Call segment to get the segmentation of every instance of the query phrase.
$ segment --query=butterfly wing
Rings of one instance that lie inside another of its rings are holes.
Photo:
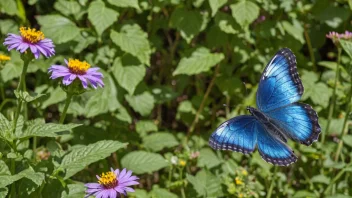
[[[258,149],[263,159],[268,162],[277,165],[288,165],[296,161],[297,157],[293,153],[293,152],[283,141],[273,134],[275,132],[270,132],[253,116],[243,115],[231,119],[221,124],[211,136],[209,142],[210,145],[213,149],[230,150],[247,154],[253,152],[255,148],[256,144],[258,144]]]
[[[260,124],[256,124],[256,130],[258,134],[257,138],[258,144],[258,149],[261,156],[264,160],[275,165],[283,166],[287,166],[293,163],[297,160],[297,158],[294,154],[292,149],[287,146],[278,136],[273,135],[273,131],[270,132],[264,127]]]
[[[209,144],[213,149],[230,150],[243,153],[245,154],[250,153],[254,151],[257,140],[255,126],[256,128],[257,120],[253,116],[243,115],[231,119],[221,124],[215,131],[211,136],[209,140]]]
[[[276,125],[280,127],[281,131],[293,140],[299,142],[308,146],[318,139],[321,130],[320,126],[318,122],[318,118],[317,113],[313,110],[311,106],[306,104],[300,103],[294,103],[284,107],[278,108],[266,113],[266,115],[270,117]]]
[[[259,85],[257,92],[256,99],[257,107],[263,112],[267,112],[274,109],[296,102],[300,99],[304,91],[303,86],[298,74],[296,64],[296,59],[294,55],[291,50],[287,48],[282,48],[284,49],[279,50],[266,67],[261,77]]]

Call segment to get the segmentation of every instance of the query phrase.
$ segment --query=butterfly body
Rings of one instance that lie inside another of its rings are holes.
[[[321,131],[316,112],[309,105],[297,102],[301,97],[304,91],[304,88],[297,71],[295,55],[288,48],[284,48],[278,51],[265,68],[260,80],[256,97],[257,109],[252,107],[246,107],[251,115],[243,115],[235,117],[221,124],[210,137],[209,144],[213,149],[230,150],[240,152],[247,154],[253,152],[257,146],[262,158],[266,161],[275,165],[286,166],[294,162],[298,159],[294,154],[293,150],[286,145],[287,139],[291,139],[305,145],[310,145],[317,140]]]

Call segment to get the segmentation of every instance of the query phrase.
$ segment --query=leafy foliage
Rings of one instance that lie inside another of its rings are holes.
[[[113,168],[127,168],[139,177],[140,185],[134,186],[136,193],[129,193],[128,197],[146,198],[209,197],[352,197],[352,191],[352,142],[351,102],[352,92],[352,36],[327,38],[326,34],[332,31],[343,33],[351,28],[352,1],[337,1],[321,0],[317,1],[209,0],[184,1],[178,0],[51,0],[0,0],[0,36],[3,43],[8,33],[19,34],[18,28],[24,26],[40,29],[55,45],[56,56],[30,61],[23,84],[20,80],[24,67],[23,56],[15,50],[8,52],[5,46],[0,45],[0,54],[8,55],[12,60],[0,62],[0,197],[85,197],[85,183],[96,182],[96,176]],[[284,47],[290,48],[296,56],[298,70],[305,90],[301,101],[310,105],[317,111],[322,131],[321,138],[310,147],[289,141],[290,147],[297,151],[298,161],[288,167],[275,167],[263,161],[257,151],[249,155],[226,151],[215,151],[208,147],[209,136],[223,121],[238,115],[247,114],[246,106],[255,106],[255,96],[261,73],[274,53]],[[61,78],[49,80],[48,69],[51,65],[65,65],[64,60],[72,58],[86,61],[93,67],[98,67],[103,76],[104,88],[89,89],[73,97],[66,112],[65,107],[67,96]]]

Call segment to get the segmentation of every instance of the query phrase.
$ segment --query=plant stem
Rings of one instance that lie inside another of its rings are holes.
[[[278,172],[278,168],[279,167],[275,166],[271,181],[271,182],[268,193],[266,197],[267,198],[271,198],[272,193],[274,186],[276,176],[277,170]]]
[[[186,139],[186,142],[188,142],[188,140],[194,130],[195,127],[199,120],[199,117],[202,112],[203,109],[206,101],[215,82],[215,80],[219,71],[219,65],[217,65],[212,79],[209,85],[208,86],[204,96],[199,107],[198,111],[197,111],[194,119],[188,131]]]
[[[304,34],[307,44],[309,51],[310,56],[314,72],[315,71],[317,70],[315,62],[315,58],[311,42],[307,29],[306,25],[304,25]]]
[[[348,131],[347,122],[348,124],[349,115],[351,111],[351,105],[352,91],[352,85],[351,83],[347,101],[347,108],[345,117],[341,133],[339,138],[339,142],[337,150],[335,157],[335,162],[337,162],[339,158],[339,156],[343,146],[343,139],[344,135],[346,135]],[[351,78],[351,82],[352,84],[352,80]]]
[[[24,60],[24,63],[21,75],[19,84],[18,85],[17,91],[21,91],[22,89],[26,87],[25,84],[25,77],[28,67],[30,61],[28,60]],[[18,98],[18,105],[15,114],[13,125],[13,133],[15,132],[19,115],[21,111],[22,103],[23,103],[21,98]]]
[[[63,124],[65,119],[68,108],[70,103],[73,96],[72,94],[68,93],[67,92],[67,97],[65,103],[64,109],[61,115],[59,122],[61,124]]]
[[[338,49],[338,53],[336,69],[336,73],[335,77],[334,88],[331,101],[329,110],[328,119],[325,132],[322,133],[322,144],[324,144],[326,134],[329,132],[331,122],[334,111],[336,100],[336,94],[337,84],[339,79],[339,75],[340,61],[342,49],[339,46]]]

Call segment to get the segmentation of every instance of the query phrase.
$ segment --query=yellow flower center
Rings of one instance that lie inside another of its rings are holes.
[[[69,59],[68,66],[68,67],[72,73],[79,74],[85,74],[88,69],[90,68],[90,63],[89,65],[86,61],[82,62],[77,59]]]
[[[27,42],[32,43],[36,43],[44,39],[45,38],[43,32],[42,32],[38,30],[38,31],[34,28],[21,27],[20,29],[20,33],[23,39]]]
[[[186,165],[186,161],[184,160],[180,160],[179,163],[179,165],[184,166]]]
[[[103,173],[101,176],[98,182],[100,184],[107,188],[113,188],[117,186],[118,182],[116,176],[114,172],[110,171],[111,172]]]
[[[0,61],[7,61],[12,59],[8,56],[0,54]]]
[[[238,185],[242,185],[243,184],[242,180],[238,177],[235,178],[235,183]]]

